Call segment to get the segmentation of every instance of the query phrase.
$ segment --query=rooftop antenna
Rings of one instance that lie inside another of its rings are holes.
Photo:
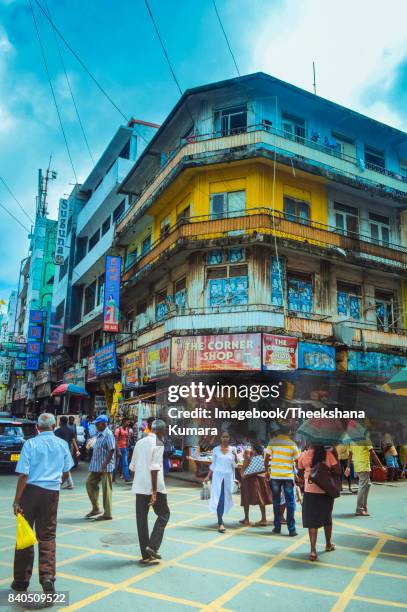
[[[316,87],[316,76],[315,63],[313,60],[312,64],[313,68],[313,84],[314,94],[316,95],[317,92]]]
[[[55,180],[57,177],[57,173],[53,170],[51,170],[50,165],[51,167],[52,153],[49,160],[48,167],[46,171],[44,176],[42,171],[43,170],[39,169],[38,174],[38,184],[37,207],[37,217],[46,217],[48,213],[47,206],[48,184],[50,180]]]

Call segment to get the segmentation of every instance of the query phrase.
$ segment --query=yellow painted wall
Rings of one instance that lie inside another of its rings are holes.
[[[407,329],[407,281],[402,279],[401,284],[401,291],[402,313],[402,321],[404,329]]]
[[[227,165],[195,168],[186,172],[178,177],[153,204],[147,212],[154,217],[153,230],[153,242],[159,239],[161,221],[169,215],[171,226],[175,225],[177,216],[189,204],[191,208],[191,217],[204,216],[210,214],[210,194],[242,190],[246,190],[246,210],[261,208],[283,210],[283,197],[286,195],[311,202],[311,220],[328,225],[328,203],[325,185],[319,180],[314,180],[297,172],[296,177],[280,168],[276,168],[275,181],[272,164],[254,161],[245,163],[239,162]],[[132,243],[132,247],[142,241],[143,236],[137,235]]]

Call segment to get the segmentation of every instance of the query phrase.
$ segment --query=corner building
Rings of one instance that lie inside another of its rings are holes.
[[[257,73],[188,90],[178,102],[119,187],[132,203],[116,226],[114,247],[123,257],[122,300],[123,334],[118,340],[118,354],[129,355],[129,373],[136,362],[141,385],[168,376],[170,368],[177,373],[212,374],[235,380],[238,371],[255,380],[289,379],[285,394],[290,399],[327,399],[349,401],[348,392],[355,380],[379,381],[407,363],[407,134],[263,73]]]

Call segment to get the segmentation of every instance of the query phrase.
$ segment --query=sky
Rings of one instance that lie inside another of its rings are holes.
[[[329,0],[215,0],[241,74],[263,71],[303,88],[312,91],[312,61],[316,64],[317,94],[407,131],[407,2],[403,0]],[[0,173],[30,216],[34,218],[38,168],[47,168],[51,154],[51,167],[59,173],[49,190],[49,216],[56,219],[59,199],[70,192],[75,181],[62,136],[36,34],[29,0],[0,0]],[[161,123],[179,98],[179,92],[167,65],[143,0],[38,0],[49,12],[58,28],[125,115]],[[237,76],[236,71],[217,20],[212,0],[148,0],[182,89]],[[124,119],[101,93],[66,47],[60,42],[64,62],[93,156],[98,158]],[[80,129],[51,27],[33,0],[33,7],[78,180],[82,182],[90,172],[92,163]],[[0,299],[7,299],[11,290],[17,288],[20,261],[28,252],[27,232],[0,207]],[[1,183],[0,200],[25,226],[31,224]]]

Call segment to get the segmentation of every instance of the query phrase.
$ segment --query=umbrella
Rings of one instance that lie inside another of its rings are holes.
[[[76,385],[64,383],[60,385],[54,389],[51,395],[53,396],[70,395],[74,395],[78,397],[90,397],[89,393],[87,392],[85,388]]]
[[[396,373],[393,377],[388,380],[382,387],[387,392],[401,396],[407,396],[407,368],[404,368]]]
[[[358,442],[365,441],[368,435],[367,430],[364,425],[353,420],[349,421],[338,419],[313,418],[305,420],[296,432],[301,435],[307,440],[315,444],[327,445],[346,444],[350,444]]]

